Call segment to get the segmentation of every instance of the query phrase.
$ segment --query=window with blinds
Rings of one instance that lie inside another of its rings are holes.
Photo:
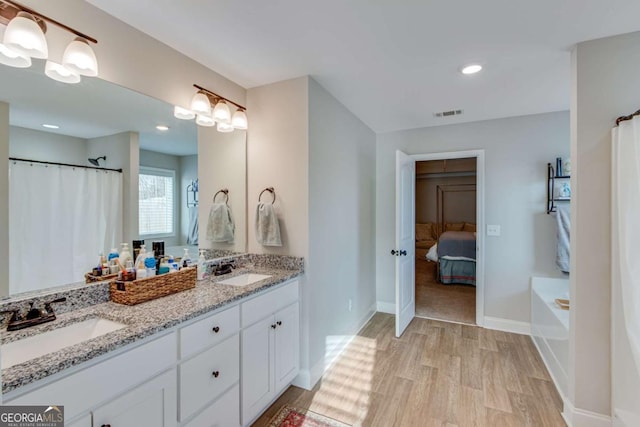
[[[171,170],[141,167],[139,173],[139,233],[141,236],[148,235],[167,235],[174,234],[175,190],[175,172]]]

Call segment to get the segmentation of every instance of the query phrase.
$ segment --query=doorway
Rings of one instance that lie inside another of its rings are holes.
[[[466,158],[416,161],[415,207],[415,274],[416,316],[440,320],[471,324],[476,324],[476,252],[477,204],[476,195],[477,161],[475,157]]]
[[[466,151],[408,155],[400,151],[396,151],[396,250],[391,252],[396,255],[396,336],[400,336],[416,314],[416,276],[415,241],[416,235],[415,222],[416,208],[415,210],[416,163],[425,161],[462,159],[469,158],[475,159],[476,170],[475,175],[475,251],[475,324],[482,327],[484,323],[484,240],[483,231],[485,226],[484,211],[484,150],[470,150]],[[461,264],[454,265],[449,261],[460,261],[455,259],[446,260],[432,272],[437,280],[446,281],[459,280],[458,276],[469,276],[469,265],[465,266]],[[436,224],[436,243],[440,240],[445,231],[446,225],[439,226]],[[473,258],[472,253],[462,258]],[[440,197],[446,197],[442,188]],[[449,256],[455,258],[454,254]]]

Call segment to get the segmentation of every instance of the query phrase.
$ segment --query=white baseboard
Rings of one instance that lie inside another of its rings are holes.
[[[531,324],[527,322],[518,321],[507,319],[484,316],[484,323],[483,328],[489,329],[520,334],[531,335]]]
[[[308,370],[301,370],[292,383],[293,385],[310,391],[322,377],[325,372],[331,367],[344,351],[347,346],[376,313],[376,304],[373,304],[368,310],[364,317],[358,323],[353,333],[344,335],[344,340],[337,341],[331,350],[330,359],[328,360],[326,355],[312,367]]]
[[[390,314],[395,314],[396,308],[394,303],[391,303],[379,301],[376,304],[376,308],[378,312],[380,312]]]
[[[569,427],[612,427],[612,420],[610,416],[596,413],[574,407],[568,399],[564,401],[564,411],[562,415]]]

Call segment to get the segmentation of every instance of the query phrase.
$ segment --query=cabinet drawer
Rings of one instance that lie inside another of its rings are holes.
[[[180,357],[184,358],[203,350],[224,340],[237,332],[240,326],[240,309],[238,305],[222,312],[213,315],[180,329]]]
[[[242,315],[242,326],[246,327],[267,316],[272,314],[276,311],[297,301],[299,297],[298,284],[298,280],[292,280],[291,282],[275,290],[269,292],[263,295],[246,302],[241,305]]]
[[[211,405],[183,427],[239,427],[239,409],[240,405],[239,398],[239,385],[236,385]]]
[[[236,334],[212,348],[183,363],[180,367],[180,404],[180,420],[182,421],[213,400],[239,380],[239,335]]]

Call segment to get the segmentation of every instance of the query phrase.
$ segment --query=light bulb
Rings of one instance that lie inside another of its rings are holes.
[[[196,124],[200,125],[201,126],[210,127],[215,125],[215,121],[210,117],[205,115],[198,114],[196,117]]]
[[[80,75],[93,76],[98,76],[98,66],[96,57],[94,51],[85,39],[78,37],[67,46],[63,54],[62,65]]]
[[[238,109],[240,110],[235,111],[232,117],[231,121],[231,125],[236,129],[242,130],[246,130],[248,127],[248,123],[246,114],[244,110]]]
[[[217,131],[224,133],[232,132],[234,129],[234,128],[230,123],[218,122],[217,125]]]
[[[79,83],[81,79],[80,75],[70,70],[66,67],[62,65],[52,61],[47,60],[45,67],[45,74],[52,79],[60,82],[72,84]]]
[[[12,50],[19,52],[26,56],[34,58],[46,59],[48,56],[48,48],[46,39],[42,30],[32,15],[26,12],[21,11],[8,23],[4,36],[4,45]]]
[[[211,116],[211,105],[207,96],[207,95],[201,92],[199,92],[194,95],[191,102],[190,109],[195,113],[201,115]]]
[[[231,114],[230,110],[228,106],[224,100],[220,100],[215,106],[213,110],[213,119],[219,122],[230,123],[231,119]]]
[[[179,119],[186,120],[190,120],[195,118],[196,114],[192,111],[182,107],[178,106],[174,106],[174,117]]]
[[[0,43],[0,63],[6,65],[18,68],[29,68],[32,64],[31,58],[4,45]]]

